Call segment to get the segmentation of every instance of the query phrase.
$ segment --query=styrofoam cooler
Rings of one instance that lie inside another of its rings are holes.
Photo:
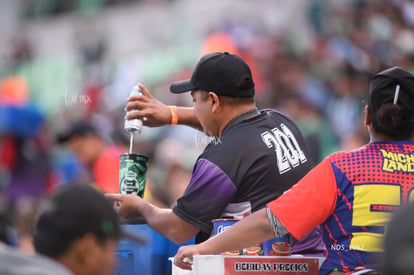
[[[173,264],[173,257],[169,258],[172,264],[172,275],[223,275],[227,274],[231,275],[246,274],[276,274],[283,275],[292,274],[317,275],[320,266],[325,259],[324,257],[304,257],[300,255],[286,256],[234,256],[212,255],[197,255],[193,257],[193,270],[184,270],[178,267]],[[272,270],[262,271],[250,271],[243,270],[237,271],[233,268],[236,262],[245,263],[258,262],[262,264],[265,263],[270,263],[270,266],[283,262],[291,262],[296,260],[296,263],[307,263],[312,262],[314,268],[306,272],[299,272],[293,273],[290,271],[285,272]],[[227,270],[226,267],[226,261],[231,260],[229,265],[227,261]]]
[[[169,258],[172,263],[172,275],[224,275],[224,256],[218,255],[198,255],[194,256],[193,270],[185,270],[178,267],[173,264],[173,257]]]

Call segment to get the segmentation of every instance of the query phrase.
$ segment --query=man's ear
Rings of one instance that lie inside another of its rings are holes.
[[[217,94],[213,92],[209,92],[209,100],[211,101],[212,107],[212,111],[215,112],[220,108],[221,102],[220,103],[220,98]]]
[[[368,106],[365,106],[365,120],[364,122],[365,126],[369,126],[372,122],[372,119],[371,114],[369,110]]]
[[[96,250],[99,249],[99,244],[96,236],[95,235],[91,233],[87,233],[82,237],[76,240],[76,245],[77,255],[79,259],[79,261],[86,265],[88,264],[86,263],[92,261],[96,258],[94,257],[96,254]]]

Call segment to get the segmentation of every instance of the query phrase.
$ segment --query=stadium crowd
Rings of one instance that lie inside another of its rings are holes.
[[[33,251],[30,239],[35,208],[39,201],[57,186],[84,180],[97,182],[92,169],[82,163],[70,149],[57,142],[59,134],[80,119],[90,123],[106,143],[126,151],[130,142],[123,128],[125,100],[134,82],[142,82],[162,101],[172,105],[191,106],[190,96],[171,96],[166,85],[177,79],[187,78],[192,70],[189,64],[194,64],[203,53],[217,51],[228,51],[239,55],[250,65],[256,85],[256,105],[261,108],[275,108],[282,111],[297,124],[305,137],[312,154],[312,164],[316,165],[329,154],[338,150],[355,148],[369,141],[361,115],[366,98],[370,76],[388,67],[399,66],[414,73],[414,2],[405,0],[378,1],[362,0],[336,1],[300,1],[305,22],[302,33],[291,30],[289,21],[276,31],[262,22],[230,18],[197,36],[197,41],[187,57],[188,63],[175,56],[174,60],[163,59],[150,68],[144,64],[131,62],[148,53],[138,51],[134,57],[114,56],[111,50],[117,42],[102,34],[80,33],[78,44],[74,46],[77,60],[70,70],[64,66],[37,58],[36,38],[17,33],[7,41],[8,47],[1,52],[0,65],[0,186],[1,240],[27,251]],[[159,206],[171,207],[183,192],[191,176],[192,164],[209,141],[202,133],[185,126],[146,128],[135,140],[134,151],[149,156],[151,160],[146,198]],[[41,96],[39,82],[59,79],[62,74],[69,74],[74,83],[69,84],[76,92],[64,90]],[[29,8],[25,15],[47,20],[83,10],[86,18],[91,11],[81,6],[71,9],[63,9],[62,4],[59,11],[51,9],[48,14],[36,14]],[[155,6],[166,10],[179,1],[119,1],[118,5]],[[98,1],[92,13],[116,12],[115,1]],[[168,50],[169,41],[158,41],[165,44],[162,48]],[[151,76],[141,72],[151,68]],[[48,64],[47,69],[39,68],[40,64]],[[88,30],[88,20],[83,27]]]

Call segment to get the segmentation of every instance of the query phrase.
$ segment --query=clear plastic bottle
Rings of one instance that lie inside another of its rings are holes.
[[[136,132],[140,134],[143,126],[143,121],[140,119],[133,119],[131,120],[125,120],[124,127],[124,129],[130,133],[134,133]],[[142,92],[136,84],[131,91],[130,94],[130,96],[135,95],[140,95],[144,94]],[[135,111],[137,110],[132,110],[126,113],[128,114],[131,112]]]

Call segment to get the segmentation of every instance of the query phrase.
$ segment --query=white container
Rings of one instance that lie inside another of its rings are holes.
[[[172,275],[224,275],[224,257],[220,255],[197,255],[193,257],[193,270],[184,270],[174,265],[173,258],[169,258],[172,263]]]
[[[225,275],[225,258],[233,258],[242,263],[254,261],[270,263],[270,266],[277,261],[279,261],[282,259],[286,260],[290,260],[295,259],[300,261],[300,259],[313,260],[318,262],[318,268],[326,258],[322,257],[304,257],[300,255],[286,256],[288,257],[278,256],[233,256],[211,255],[197,255],[193,257],[193,270],[184,270],[178,267],[173,264],[173,258],[168,258],[172,263],[172,275]],[[292,272],[286,272],[275,271],[271,272],[261,272],[263,273],[255,272],[258,274],[292,274]],[[243,271],[237,271],[239,272],[234,272],[234,274],[241,274],[246,273]],[[317,271],[312,273],[308,272],[304,272],[303,274],[317,274]],[[227,274],[233,274],[233,273],[231,272]]]

